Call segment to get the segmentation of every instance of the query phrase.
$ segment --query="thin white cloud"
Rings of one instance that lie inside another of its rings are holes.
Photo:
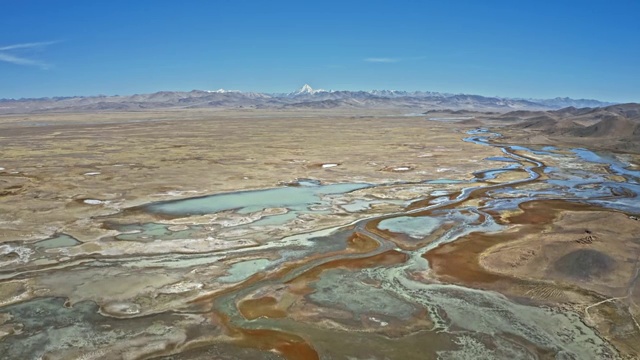
[[[36,66],[44,68],[48,67],[48,65],[44,63],[37,61],[25,58],[18,57],[13,55],[0,52],[0,61],[2,61],[18,65],[25,65]]]
[[[18,49],[25,49],[43,47],[57,43],[57,41],[49,41],[47,42],[41,42],[27,43],[17,44],[1,47],[0,46],[0,51],[6,51]]]
[[[47,42],[39,42],[15,44],[6,46],[0,47],[0,61],[17,65],[32,66],[38,67],[45,70],[51,66],[47,63],[31,59],[22,55],[17,55],[16,52],[21,52],[27,50],[40,49],[58,42],[56,41],[51,41]]]
[[[395,63],[400,61],[400,59],[396,58],[384,58],[386,57],[379,58],[375,57],[377,58],[366,58],[363,60],[367,62],[380,63]]]

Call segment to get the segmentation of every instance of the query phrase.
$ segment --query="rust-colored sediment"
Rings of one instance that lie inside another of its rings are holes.
[[[269,351],[273,349],[289,360],[309,360],[320,359],[314,348],[301,337],[293,334],[273,330],[261,329],[239,329],[243,336],[237,343],[237,345],[251,347]]]
[[[506,241],[506,238],[499,239],[500,235],[488,235],[480,233],[474,233],[458,240],[454,242],[445,244],[424,254],[423,257],[428,260],[432,269],[439,277],[450,278],[466,284],[491,283],[503,279],[503,276],[494,274],[488,272],[479,264],[478,257],[481,253],[493,245],[499,242]]]
[[[278,300],[273,297],[267,296],[262,298],[242,300],[238,305],[238,309],[243,316],[248,320],[253,320],[260,317],[277,318],[282,318],[287,315],[284,310],[277,308]]]
[[[394,250],[390,250],[376,255],[362,258],[348,259],[350,258],[332,260],[314,267],[286,282],[289,286],[289,291],[298,296],[302,296],[314,291],[309,287],[309,283],[318,279],[321,273],[326,270],[335,268],[354,269],[358,269],[376,266],[388,266],[402,263],[407,261],[408,257],[407,255]],[[277,318],[287,317],[287,312],[283,309],[278,307],[278,299],[270,296],[265,296],[254,299],[246,299],[239,302],[237,306],[242,316],[249,320],[252,320],[260,317]],[[370,249],[374,249],[378,247],[377,242],[365,236],[356,233],[348,239],[349,244],[357,243],[361,250]]]
[[[306,340],[299,336],[294,334],[274,330],[264,329],[246,329],[233,326],[228,316],[222,313],[214,312],[211,316],[220,322],[227,330],[227,334],[233,338],[230,342],[238,346],[258,349],[266,351],[275,351],[288,360],[312,360],[319,359],[317,352]]]
[[[311,345],[299,336],[274,330],[260,329],[245,329],[232,325],[227,315],[214,312],[213,317],[227,329],[226,333],[233,338],[232,342],[238,346],[255,348],[267,351],[276,351],[288,360],[319,359],[318,355]],[[340,268],[353,269],[377,266],[387,266],[405,262],[409,257],[405,254],[391,250],[372,256],[361,258],[349,258],[333,260],[319,265],[301,274],[288,282],[298,285],[303,294],[310,292],[306,285],[311,281],[318,278],[322,271],[332,268]],[[278,299],[268,296],[260,298],[243,300],[237,305],[242,316],[249,320],[261,317],[281,318],[286,316],[286,312],[278,307]],[[242,283],[225,290],[202,297],[195,301],[201,305],[210,304],[218,297],[265,278],[281,277],[310,260],[280,270],[266,276],[255,276]],[[380,246],[376,241],[362,234],[354,233],[347,241],[347,253],[365,253],[376,249]],[[326,257],[330,254],[324,254],[318,257]],[[345,251],[337,252],[344,255]],[[336,252],[330,255],[336,256]]]
[[[280,278],[312,261],[338,256],[343,256],[348,254],[359,253],[365,254],[374,250],[380,246],[378,242],[371,238],[357,232],[347,239],[346,250],[335,251],[327,253],[320,253],[312,255],[300,261],[291,262],[285,265],[281,268],[271,273],[257,273],[242,282],[225,289],[214,291],[208,294],[203,295],[189,302],[196,303],[202,306],[212,306],[212,302],[219,297],[263,280],[268,279]]]
[[[373,256],[353,259],[338,259],[327,262],[317,266],[309,270],[286,282],[288,284],[306,284],[311,281],[316,280],[323,271],[334,268],[359,269],[371,267],[388,266],[402,264],[408,260],[408,255],[394,250],[390,250]]]
[[[370,252],[378,248],[381,245],[373,239],[358,232],[356,232],[351,235],[347,241],[347,245],[350,250],[360,253],[365,253]]]
[[[365,229],[368,231],[392,242],[400,249],[411,251],[419,249],[437,239],[453,227],[453,223],[444,223],[430,234],[420,239],[413,238],[407,234],[389,231],[378,227],[383,220],[389,219],[392,217],[387,217],[385,218],[380,218],[370,221],[365,225]],[[429,216],[433,213],[429,210],[409,215],[407,216],[416,217],[424,217]]]
[[[519,240],[526,236],[543,233],[563,212],[587,212],[591,211],[610,212],[616,211],[590,205],[560,200],[541,200],[524,203],[519,206],[521,211],[504,218],[504,223],[520,225],[515,231],[493,234],[473,233],[454,242],[445,244],[422,255],[428,260],[436,276],[443,280],[471,287],[477,287],[495,290],[508,295],[522,296],[533,299],[529,290],[542,288],[582,295],[584,304],[593,304],[607,297],[586,288],[579,282],[555,282],[551,284],[545,280],[524,279],[514,275],[493,273],[480,264],[480,259],[487,250],[495,245]],[[618,312],[619,307],[612,302],[602,304],[591,311],[591,316],[597,311],[602,312],[600,319],[608,319],[606,323],[596,323],[597,330],[620,351],[629,354],[637,355],[637,337],[631,332],[622,333],[619,328],[612,326],[621,322],[617,320],[609,321],[621,316],[628,318],[628,314]],[[531,276],[543,276],[543,273],[536,273]]]
[[[494,283],[498,281],[505,281],[522,283],[526,281],[490,272],[480,265],[479,256],[491,246],[516,239],[526,234],[539,233],[543,230],[545,225],[553,221],[561,211],[586,211],[594,209],[589,205],[558,200],[543,200],[523,203],[519,207],[521,212],[508,218],[508,224],[528,225],[514,232],[495,234],[473,233],[454,242],[444,244],[422,255],[428,261],[437,276],[453,279],[468,285]]]

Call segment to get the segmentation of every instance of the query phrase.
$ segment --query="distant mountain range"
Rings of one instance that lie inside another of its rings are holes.
[[[306,84],[301,89],[290,93],[272,94],[221,89],[212,91],[195,90],[188,92],[163,91],[149,94],[139,94],[123,96],[60,97],[29,99],[0,99],[0,114],[54,112],[93,111],[129,111],[149,109],[208,108],[227,108],[316,109],[344,108],[385,109],[405,109],[413,111],[441,109],[491,111],[506,112],[516,110],[543,110],[558,109],[572,106],[577,108],[609,106],[613,104],[596,100],[563,98],[547,99],[527,99],[492,97],[476,95],[416,91],[412,92],[391,90],[353,91],[338,91],[315,89]]]
[[[597,108],[581,108],[569,107],[558,110],[542,111],[515,111],[502,114],[493,119],[505,121],[509,126],[528,130],[551,136],[559,136],[565,139],[570,138],[576,138],[589,139],[592,146],[601,143],[607,143],[609,148],[624,151],[640,152],[640,104],[634,103],[620,104]]]

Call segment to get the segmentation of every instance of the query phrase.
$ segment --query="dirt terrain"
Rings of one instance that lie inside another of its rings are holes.
[[[378,110],[182,110],[11,115],[0,116],[0,351],[10,358],[157,358],[302,359],[545,358],[564,356],[584,359],[633,358],[640,356],[639,295],[640,254],[638,208],[638,153],[620,151],[620,133],[586,131],[599,122],[576,110],[565,116],[582,116],[580,125],[565,127],[562,113],[481,113],[470,111],[433,111],[420,115]]]
[[[460,142],[462,126],[426,121],[423,117],[383,116],[379,114],[290,112],[185,110],[172,112],[25,115],[0,117],[0,146],[2,153],[0,179],[0,241],[38,239],[79,227],[86,227],[86,220],[92,216],[102,215],[147,202],[231,191],[272,187],[301,178],[311,178],[330,183],[351,182],[381,183],[442,178],[466,178],[484,157],[498,154],[497,150]],[[97,235],[86,230],[74,230],[74,235],[88,240]],[[97,205],[84,203],[86,199],[102,201]],[[324,169],[322,164],[338,164]]]

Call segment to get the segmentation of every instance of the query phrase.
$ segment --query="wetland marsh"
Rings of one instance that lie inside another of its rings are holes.
[[[256,113],[181,112],[161,114],[131,114],[141,120],[112,126],[124,114],[93,115],[90,122],[81,115],[36,115],[32,121],[48,121],[52,125],[26,129],[15,118],[2,117],[4,159],[0,176],[4,190],[0,199],[2,238],[0,245],[0,353],[11,359],[153,359],[495,359],[631,359],[640,355],[640,283],[640,216],[638,155],[588,151],[583,148],[511,144],[493,129],[418,117],[324,115],[298,120],[295,112],[274,113],[269,117]]]

